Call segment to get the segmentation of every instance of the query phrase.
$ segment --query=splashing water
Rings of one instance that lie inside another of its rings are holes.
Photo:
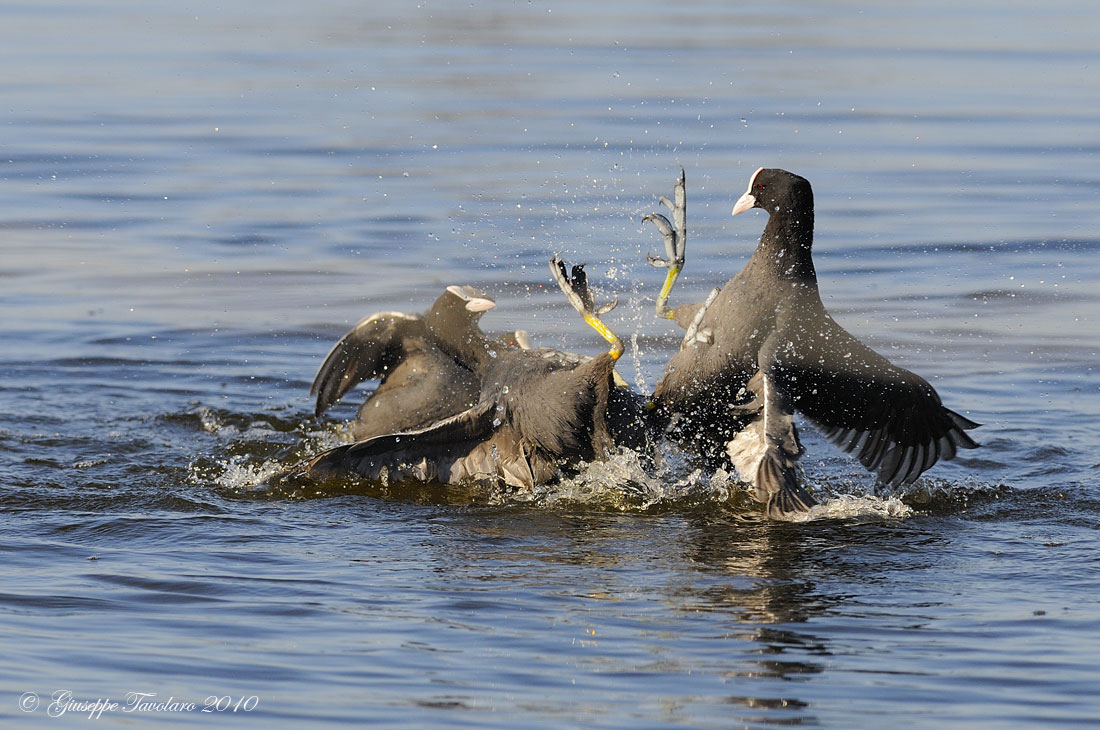
[[[893,496],[884,498],[873,495],[842,494],[826,500],[811,508],[808,512],[791,515],[787,521],[800,523],[824,519],[847,519],[871,517],[901,519],[911,518],[914,514],[914,510],[897,497]]]
[[[634,331],[631,336],[630,340],[631,346],[631,356],[632,362],[635,368],[635,378],[634,387],[641,393],[651,393],[644,376],[644,371],[638,339],[638,332]]]
[[[256,463],[250,463],[246,457],[234,456],[227,459],[217,460],[215,468],[204,468],[193,463],[190,470],[190,477],[194,483],[211,482],[219,488],[237,493],[258,493],[267,491],[266,481],[287,468],[281,460],[271,459]]]
[[[341,494],[358,494],[484,505],[528,505],[541,508],[573,508],[630,512],[689,509],[719,510],[751,515],[763,510],[752,496],[751,488],[723,469],[708,471],[696,467],[689,458],[668,444],[648,456],[622,447],[606,458],[581,465],[575,472],[552,483],[522,490],[492,485],[446,486],[434,483],[376,483],[352,478],[319,485],[316,489],[286,491],[268,484],[270,479],[292,465],[352,439],[347,425],[319,425],[293,418],[271,416],[251,421],[233,413],[202,407],[176,418],[190,421],[223,444],[220,456],[196,458],[188,467],[188,481],[237,497],[279,499],[321,498]],[[976,481],[964,483],[930,479],[874,495],[860,479],[812,480],[808,483],[819,503],[806,513],[791,515],[787,521],[798,523],[826,520],[877,519],[908,519],[918,514],[953,513],[1004,496],[1006,488]]]
[[[604,507],[623,511],[646,510],[660,503],[682,499],[699,491],[698,472],[685,479],[671,480],[665,476],[655,475],[647,467],[647,457],[629,449],[621,448],[603,460],[587,463],[573,476],[566,477],[552,484],[538,486],[533,489],[512,496],[511,500],[541,505],[579,504],[591,507]]]

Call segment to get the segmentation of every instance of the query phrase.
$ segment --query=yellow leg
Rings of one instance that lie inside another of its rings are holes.
[[[660,202],[673,213],[673,221],[658,212],[643,216],[642,222],[651,221],[663,235],[667,259],[661,259],[647,254],[647,260],[650,265],[668,270],[664,284],[658,296],[656,304],[656,315],[660,318],[670,319],[674,317],[673,310],[668,307],[667,302],[677,278],[684,266],[686,245],[686,173],[681,168],[681,175],[677,181],[673,201],[662,195]]]
[[[668,319],[673,319],[673,310],[667,306],[667,302],[682,267],[674,264],[668,270],[664,284],[659,293],[656,304],[656,313],[658,317]]]
[[[587,283],[587,278],[583,270],[583,265],[573,266],[571,277],[563,261],[555,255],[549,262],[550,271],[569,302],[585,321],[612,345],[609,354],[616,361],[620,358],[625,349],[622,342],[602,321],[599,316],[613,310],[617,301],[597,309],[594,304]]]
[[[611,331],[599,317],[593,314],[585,314],[584,318],[586,322],[611,344],[609,353],[613,359],[617,361],[623,353],[625,348],[621,339]]]

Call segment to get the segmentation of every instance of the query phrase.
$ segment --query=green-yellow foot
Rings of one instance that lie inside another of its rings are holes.
[[[657,299],[656,306],[656,313],[659,318],[673,319],[673,310],[668,307],[667,302],[675,282],[685,263],[686,239],[686,200],[685,173],[683,169],[675,187],[674,200],[670,201],[667,197],[662,196],[660,202],[670,210],[673,216],[672,222],[662,213],[654,213],[644,216],[642,220],[653,222],[664,237],[667,258],[663,259],[647,254],[647,261],[651,266],[668,269],[666,279]]]
[[[616,362],[624,351],[623,342],[601,321],[600,316],[613,310],[617,304],[617,300],[596,309],[582,264],[573,266],[570,275],[564,262],[555,255],[549,262],[551,273],[570,303],[586,322],[612,345],[608,352]]]

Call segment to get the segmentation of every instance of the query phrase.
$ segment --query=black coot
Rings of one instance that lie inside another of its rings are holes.
[[[670,269],[658,303],[658,312],[688,328],[681,350],[671,359],[654,393],[657,414],[665,419],[670,432],[685,448],[718,463],[732,463],[742,478],[751,483],[772,517],[805,510],[816,503],[799,482],[795,463],[803,451],[792,416],[797,410],[839,447],[853,454],[886,485],[908,484],[941,459],[952,459],[958,449],[978,446],[965,432],[979,425],[943,406],[937,392],[920,376],[896,366],[857,340],[832,318],[822,304],[811,254],[814,218],[813,194],[809,181],[784,170],[759,168],[752,176],[748,189],[734,205],[733,215],[758,207],[770,215],[756,251],[741,271],[705,302],[670,311],[665,302],[684,259],[686,198],[682,174],[674,202],[662,199],[674,212],[674,223],[658,213],[650,217],[665,236],[669,261],[654,260]]]
[[[582,266],[573,267],[571,277],[562,261],[555,257],[550,263],[551,272],[573,306],[611,345],[609,351],[592,358],[581,358],[549,349],[496,348],[483,336],[467,336],[462,361],[477,376],[479,387],[475,405],[423,428],[377,436],[325,452],[274,480],[280,482],[358,475],[374,479],[433,481],[448,484],[475,481],[493,481],[523,488],[548,482],[580,462],[601,458],[618,443],[630,443],[642,435],[644,399],[616,384],[614,368],[624,346],[599,318],[611,308],[595,309]]]

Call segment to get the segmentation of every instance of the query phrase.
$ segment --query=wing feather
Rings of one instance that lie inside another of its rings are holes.
[[[396,312],[380,312],[372,315],[362,320],[333,346],[319,369],[309,392],[317,397],[314,415],[319,416],[359,383],[370,379],[382,377],[388,367],[392,366],[401,346],[401,339],[409,329],[418,330],[423,327],[422,317]]]
[[[892,363],[857,340],[827,316],[821,326],[813,330],[813,335],[796,341],[777,356],[776,378],[791,397],[796,409],[806,416],[831,441],[842,450],[852,454],[883,483],[891,486],[910,483],[938,461],[953,458],[959,448],[975,448],[978,444],[965,432],[980,425],[944,407],[934,388],[921,377]]]
[[[494,404],[488,401],[422,429],[378,436],[362,441],[337,447],[324,452],[292,470],[281,479],[319,479],[356,474],[370,478],[378,478],[382,470],[392,468],[400,464],[422,464],[420,471],[427,474],[436,474],[449,468],[449,464],[492,433]]]

